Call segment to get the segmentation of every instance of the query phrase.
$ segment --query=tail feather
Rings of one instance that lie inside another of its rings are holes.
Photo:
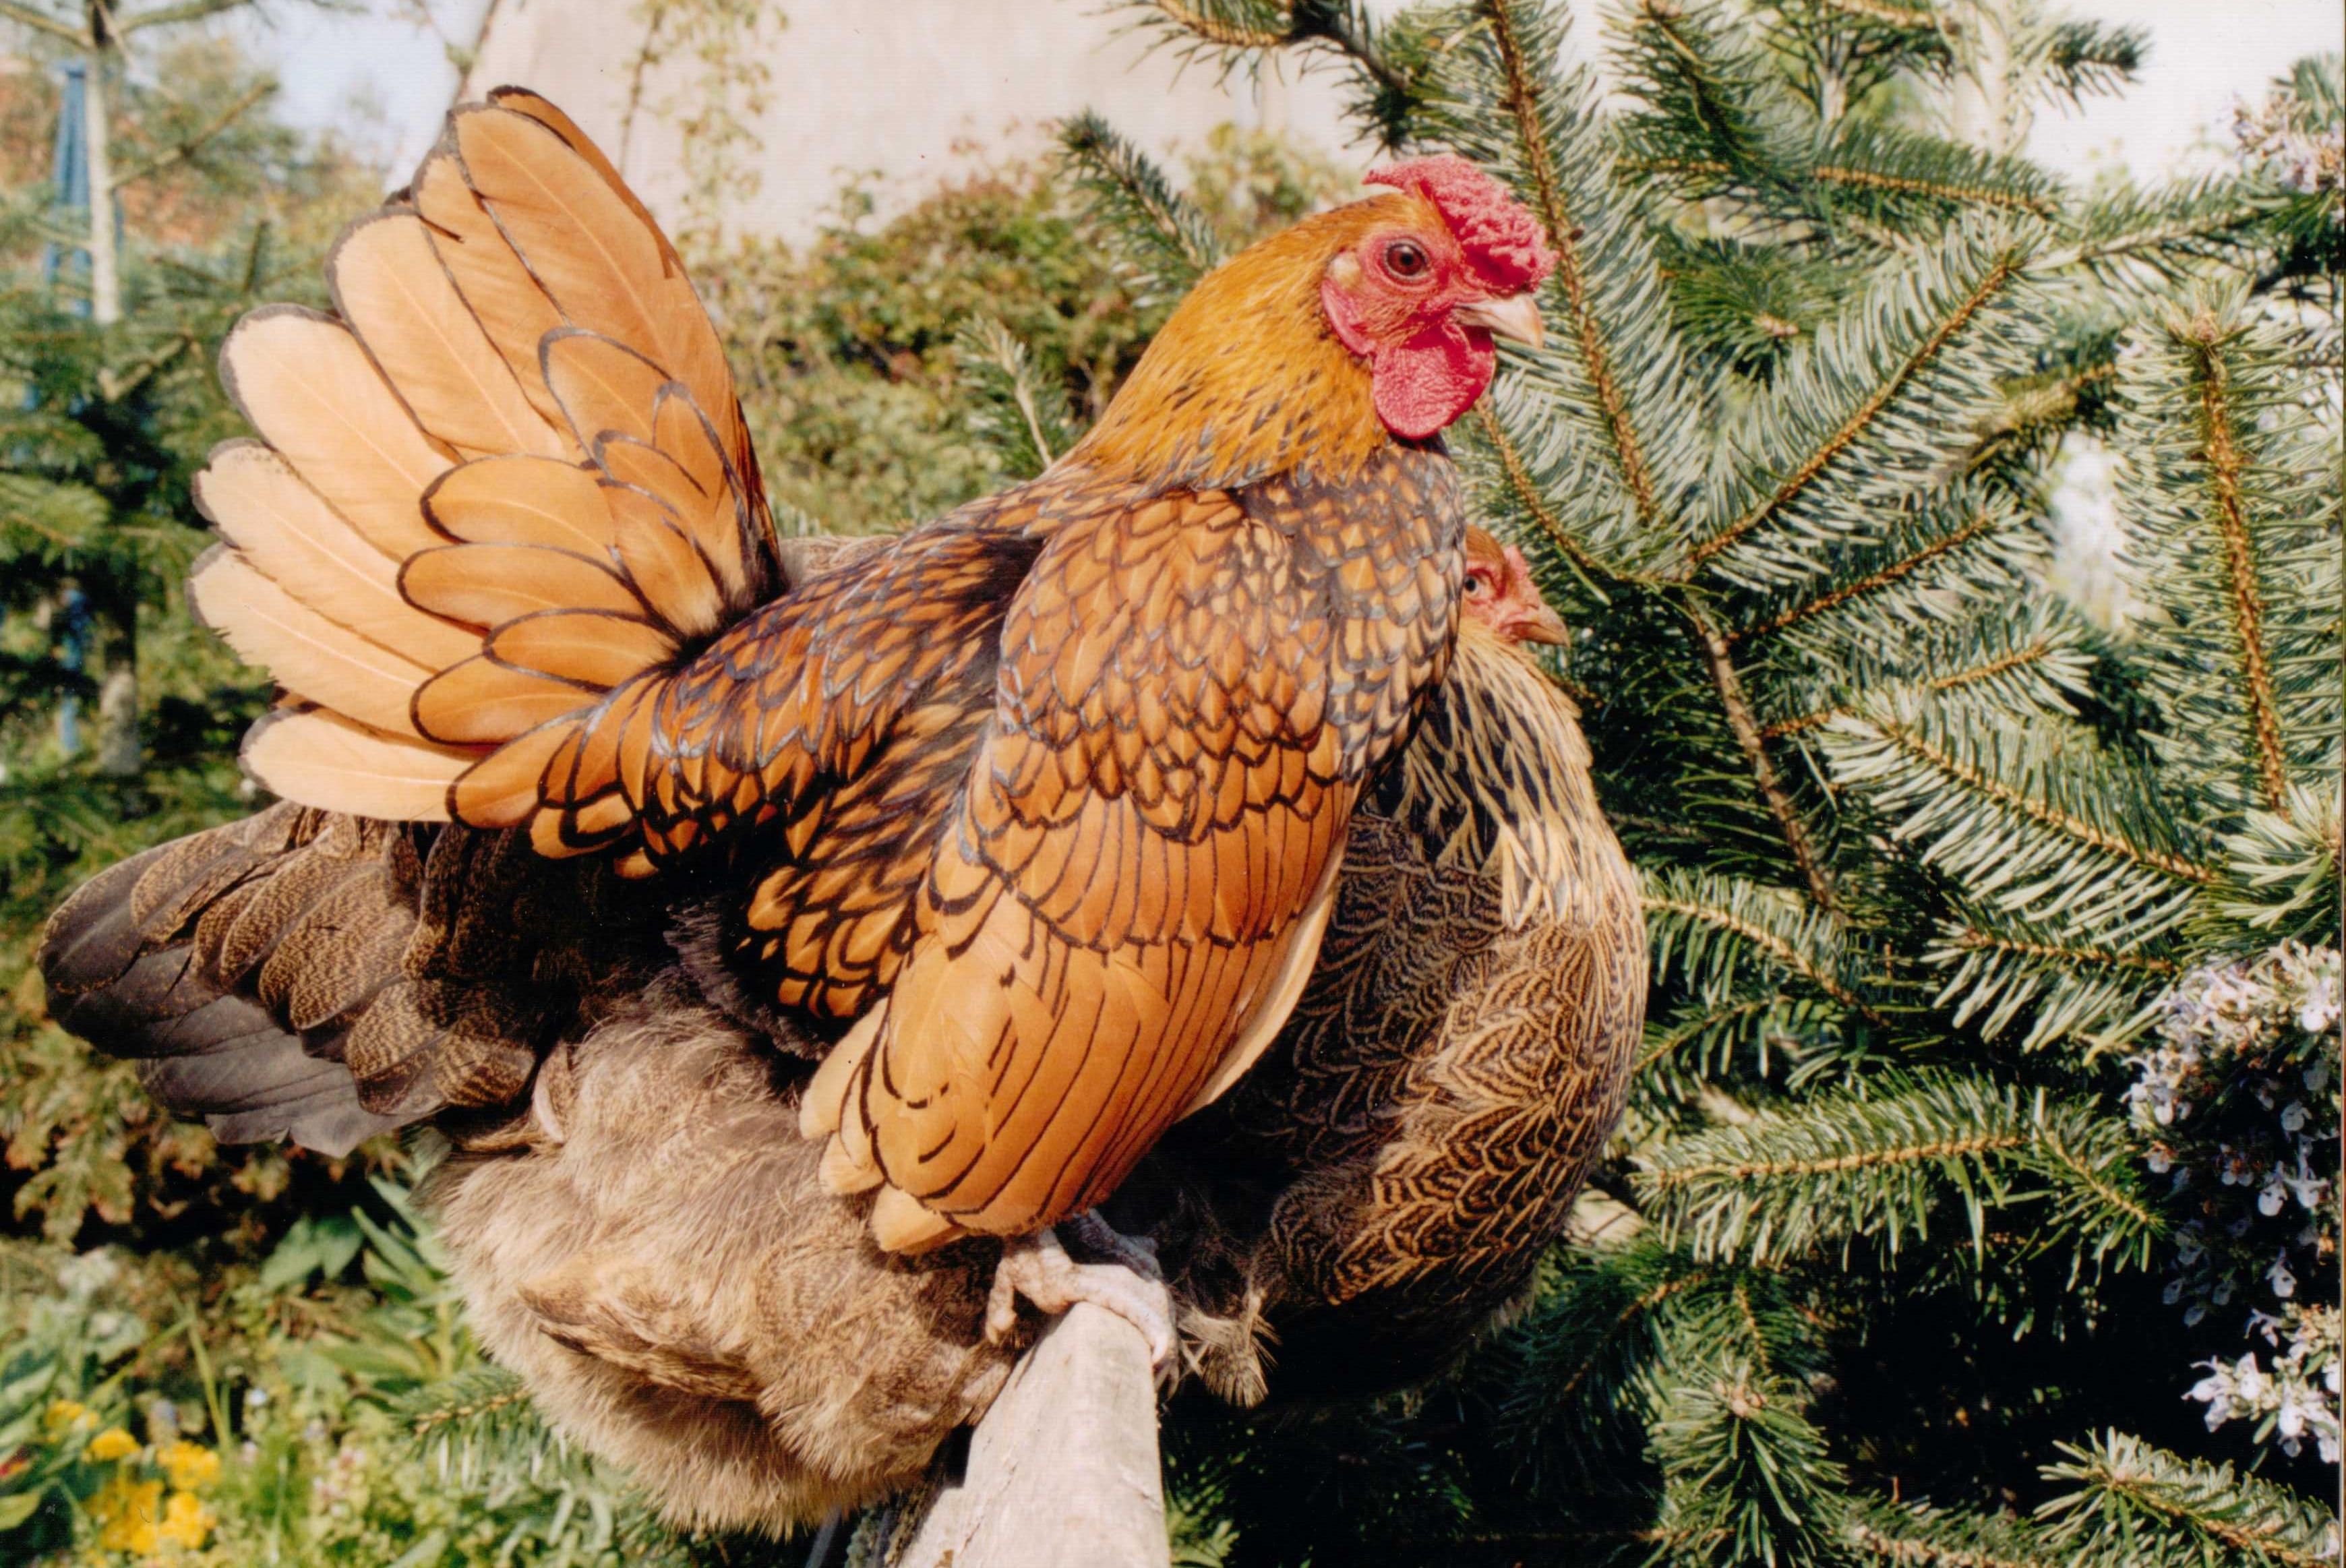
[[[272,306],[240,321],[222,352],[222,380],[262,439],[222,447],[198,483],[200,502],[225,541],[190,580],[197,613],[296,698],[248,737],[243,761],[260,781],[295,802],[371,816],[533,827],[539,844],[566,854],[621,842],[635,830],[615,763],[640,752],[654,691],[690,652],[770,596],[780,578],[749,443],[719,341],[666,236],[574,123],[536,96],[503,88],[486,104],[460,108],[403,199],[345,233],[328,262],[337,315]]]
[[[362,341],[383,379],[398,392],[422,430],[463,458],[517,453],[559,458],[566,446],[562,434],[528,399],[516,377],[439,262],[424,221],[411,211],[393,210],[362,221],[345,232],[327,257],[326,272],[336,309]]]
[[[366,1136],[453,1106],[503,1105],[525,1089],[544,1045],[579,1026],[590,977],[623,976],[662,955],[660,912],[611,895],[608,871],[589,861],[556,866],[533,852],[525,835],[423,830],[279,805],[250,819],[150,850],[86,883],[52,918],[37,958],[56,1021],[109,1054],[137,1059],[150,1091],[177,1112],[205,1116],[223,1139],[285,1137],[337,1155]]]
[[[142,1082],[175,1111],[206,1116],[218,1135],[232,1142],[290,1135],[308,1146],[336,1155],[398,1122],[368,1110],[351,1071],[250,989],[239,989],[245,970],[226,966],[265,964],[279,951],[280,936],[246,919],[278,871],[305,866],[303,835],[315,821],[282,807],[262,816],[166,845],[117,865],[77,891],[51,918],[38,959],[57,1023],[109,1054],[140,1059]],[[288,963],[277,993],[315,1003]],[[291,881],[275,895],[313,908]],[[360,912],[345,905],[345,921]]]

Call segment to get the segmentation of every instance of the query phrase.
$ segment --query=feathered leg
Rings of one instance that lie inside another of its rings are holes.
[[[1176,1347],[1171,1299],[1151,1247],[1146,1242],[1120,1235],[1092,1211],[1068,1222],[1069,1228],[1086,1247],[1104,1253],[1109,1261],[1082,1264],[1071,1258],[1053,1227],[1006,1241],[988,1300],[985,1329],[989,1342],[1000,1343],[1015,1329],[1017,1300],[1022,1297],[1047,1314],[1064,1313],[1079,1301],[1089,1301],[1133,1323],[1148,1342],[1153,1364],[1160,1369],[1170,1361]]]

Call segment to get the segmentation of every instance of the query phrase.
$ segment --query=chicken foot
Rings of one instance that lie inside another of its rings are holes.
[[[1131,1323],[1148,1340],[1154,1367],[1168,1365],[1176,1348],[1171,1298],[1149,1242],[1118,1234],[1093,1211],[1067,1222],[1066,1229],[1086,1249],[1104,1255],[1105,1262],[1078,1262],[1070,1257],[1055,1228],[1049,1227],[1030,1236],[1007,1238],[988,1299],[985,1329],[989,1342],[999,1344],[1015,1329],[1017,1302],[1022,1297],[1047,1314],[1063,1313],[1081,1300],[1096,1305]]]

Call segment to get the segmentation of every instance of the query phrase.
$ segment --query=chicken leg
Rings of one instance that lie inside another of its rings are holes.
[[[1171,1299],[1149,1243],[1120,1235],[1092,1211],[1068,1221],[1068,1229],[1086,1248],[1105,1255],[1104,1262],[1077,1262],[1069,1255],[1054,1227],[1006,1240],[987,1302],[986,1337],[998,1345],[1015,1329],[1017,1300],[1022,1297],[1047,1314],[1063,1313],[1080,1301],[1089,1301],[1126,1319],[1142,1333],[1149,1345],[1152,1365],[1161,1369],[1171,1361],[1176,1345]]]

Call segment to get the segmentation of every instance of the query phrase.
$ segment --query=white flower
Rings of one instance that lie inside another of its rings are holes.
[[[2341,1003],[2338,976],[2331,974],[2316,979],[2310,985],[2302,1000],[2298,1017],[2300,1027],[2308,1033],[2322,1033],[2337,1023],[2341,1014]]]
[[[2293,1295],[2296,1280],[2288,1267],[2286,1252],[2277,1256],[2275,1263],[2268,1272],[2266,1277],[2275,1295],[2285,1300]]]
[[[117,1278],[120,1272],[120,1265],[107,1248],[101,1247],[70,1259],[57,1268],[57,1278],[68,1296],[76,1301],[86,1301]]]

